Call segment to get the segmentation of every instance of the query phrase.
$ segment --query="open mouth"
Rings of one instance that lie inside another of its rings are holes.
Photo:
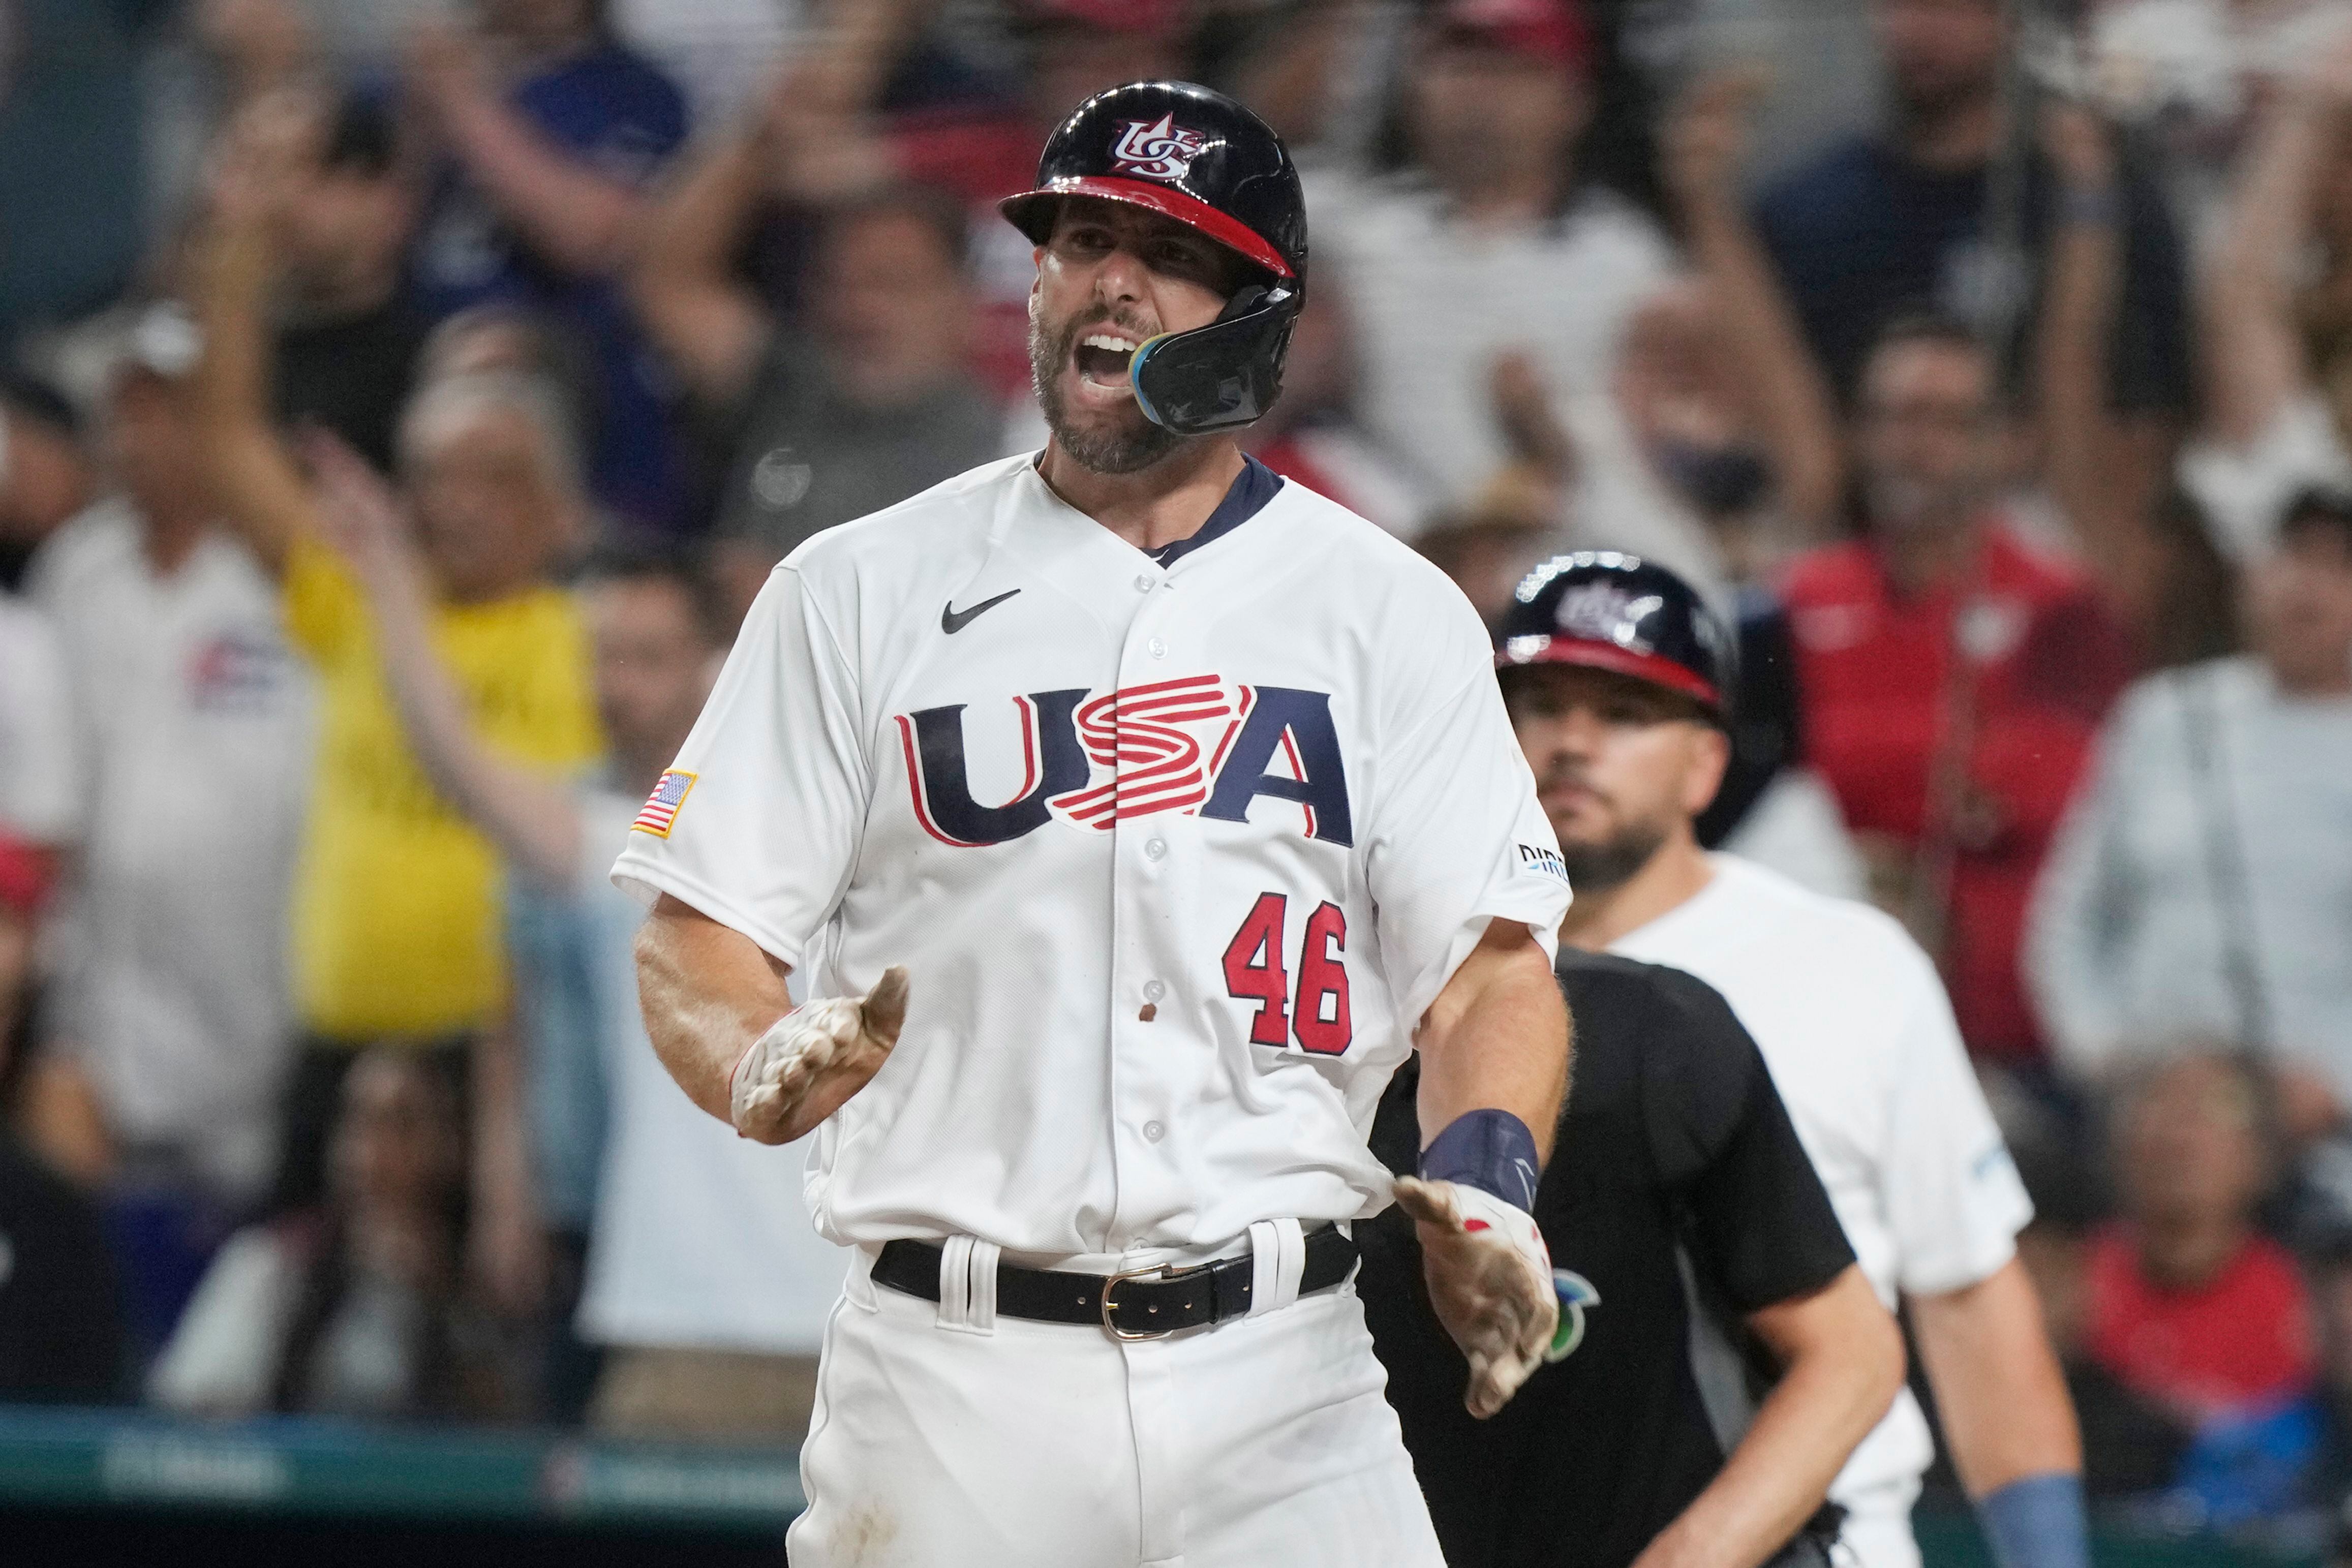
[[[1133,340],[1116,333],[1097,332],[1087,335],[1073,350],[1073,363],[1083,383],[1095,388],[1130,394],[1129,366],[1138,343]]]

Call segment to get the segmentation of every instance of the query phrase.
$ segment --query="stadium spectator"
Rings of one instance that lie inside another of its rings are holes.
[[[404,83],[436,150],[446,157],[413,254],[418,299],[433,316],[490,300],[516,304],[563,324],[591,348],[598,418],[588,441],[590,489],[624,524],[674,529],[684,526],[686,473],[671,433],[668,393],[654,376],[616,276],[643,230],[652,184],[687,138],[685,102],[668,78],[618,42],[597,0],[480,0],[480,31],[420,22],[411,38]]]
[[[1681,222],[1694,276],[1657,293],[1633,319],[1616,382],[1628,429],[1656,479],[1705,528],[1708,565],[1727,581],[1718,601],[1729,612],[1739,644],[1738,687],[1730,704],[1731,759],[1715,800],[1697,822],[1701,841],[1764,863],[1816,891],[1837,896],[1861,896],[1867,876],[1827,784],[1807,761],[1787,610],[1771,585],[1793,553],[1832,534],[1843,490],[1843,464],[1831,397],[1742,206],[1737,186],[1750,107],[1760,85],[1754,71],[1723,71],[1694,84],[1667,121],[1662,140],[1663,184]]]
[[[845,1257],[817,1236],[777,1154],[733,1136],[677,1093],[651,1051],[637,1007],[631,947],[642,911],[611,883],[606,860],[683,742],[716,670],[718,610],[703,580],[673,558],[617,556],[593,568],[585,598],[594,637],[598,703],[612,749],[595,776],[566,787],[505,762],[476,736],[430,643],[419,568],[383,486],[345,455],[320,454],[326,513],[382,627],[386,676],[419,757],[441,790],[501,848],[515,873],[510,922],[526,1039],[537,1191],[554,1256],[552,1305],[589,1341],[608,1349],[592,1414],[600,1428],[635,1435],[797,1437],[807,1424],[818,1343]],[[584,1244],[585,1300],[576,1273]]]
[[[6,842],[5,871],[0,873],[16,908],[26,912],[44,901],[55,884],[63,852],[78,839],[82,821],[84,793],[76,743],[72,692],[64,652],[56,628],[46,613],[18,594],[0,587],[0,839]]]
[[[2203,271],[2226,241],[2238,162],[2257,120],[2256,104],[2305,72],[2345,38],[2346,15],[2332,0],[2296,0],[2250,5],[2232,0],[2101,0],[2084,11],[2082,37],[2083,85],[2108,114],[2146,127],[2155,158],[2152,171],[2166,185],[2178,224]]]
[[[2352,490],[2352,457],[2346,445],[2352,417],[2352,185],[2345,176],[2352,171],[2352,37],[2319,56],[2316,69],[2285,80],[2256,123],[2228,219],[2201,282],[2200,303],[2206,375],[2203,431],[2180,465],[2182,480],[2202,507],[2225,553],[2241,561],[2263,555],[2288,503],[2309,487]]]
[[[273,1410],[378,1416],[492,1417],[515,1412],[512,1381],[495,1326],[467,1297],[462,1258],[465,1145],[457,1088],[435,1061],[399,1046],[362,1049],[338,1085],[326,1203],[317,1215],[289,1217],[240,1231],[222,1249],[147,1382],[149,1398],[170,1408],[213,1416]]]
[[[1965,321],[1990,341],[2013,324],[2042,273],[2053,235],[2070,223],[2087,220],[2118,225],[2125,246],[2123,307],[2109,361],[2111,395],[2119,408],[2147,417],[2143,463],[2155,463],[2159,435],[2190,404],[2190,353],[2183,261],[2162,192],[2135,170],[2101,193],[2068,189],[2042,154],[2024,158],[2013,188],[2000,162],[2008,129],[2001,78],[2014,39],[2000,0],[1872,0],[1870,15],[1885,68],[1889,122],[1875,131],[1851,139],[1775,181],[1759,202],[1758,223],[1814,350],[1842,396],[1860,396],[1866,361],[1882,330],[1896,318],[1927,311]]]
[[[2190,1437],[2189,1427],[2169,1409],[2126,1385],[2090,1354],[2090,1265],[2099,1225],[2105,1218],[2096,1153],[2084,1151],[2077,1127],[2043,1126],[2039,1136],[2021,1138],[2002,1103],[2023,1106],[2036,1120],[2055,1123],[2046,1103],[2019,1090],[2012,1095],[1988,1093],[2008,1135],[2034,1207],[2034,1218],[2017,1238],[2017,1257],[2033,1283],[2052,1344],[2065,1373],[2067,1391],[2081,1429],[2084,1490],[2095,1500],[2146,1499],[2171,1486]],[[2000,1091],[2000,1078],[1988,1077],[1988,1090]]]
[[[396,159],[395,126],[388,106],[345,93],[307,125],[294,183],[284,202],[280,302],[274,350],[275,412],[289,425],[314,423],[338,433],[380,467],[393,464],[398,414],[411,389],[425,327],[405,288],[404,254],[416,216],[411,182]]]
[[[79,417],[71,404],[45,384],[0,373],[0,589],[16,587],[32,552],[49,533],[89,504],[98,487],[95,467],[81,442]]]
[[[2074,1072],[2095,1076],[2134,1050],[2188,1031],[2266,1048],[2288,1077],[2289,1124],[2305,1134],[2340,1121],[2352,1102],[2352,978],[2343,956],[2352,946],[2352,846],[2342,828],[2352,814],[2352,500],[2315,494],[2293,506],[2270,553],[2247,576],[2248,654],[2152,674],[2126,693],[2101,739],[2095,764],[2055,841],[2031,913],[2026,970],[2061,1061]]]
[[[762,131],[718,147],[663,205],[634,283],[641,317],[730,454],[716,522],[716,569],[738,621],[772,566],[814,532],[887,507],[1003,453],[1003,413],[966,371],[972,303],[966,275],[963,213],[952,197],[917,186],[886,186],[835,201],[824,213],[803,313],[777,317],[731,269],[731,259],[760,199],[770,150]]]
[[[2257,1208],[2276,1177],[2277,1131],[2267,1084],[2242,1056],[2198,1053],[2153,1067],[2126,1090],[2116,1111],[2116,1158],[2122,1214],[2095,1239],[2089,1262],[2086,1341],[2091,1356],[2124,1386],[2168,1412],[2192,1434],[2175,1482],[2206,1524],[2227,1526],[2283,1512],[2301,1502],[2318,1456],[2323,1422],[2315,1394],[2320,1370],[2311,1302],[2294,1258],[2257,1228]]]
[[[765,102],[763,173],[771,199],[803,215],[880,185],[907,182],[950,192],[971,209],[972,304],[967,350],[982,382],[1002,399],[1025,405],[1031,373],[1026,346],[1028,291],[1034,274],[1030,245],[998,219],[997,201],[1031,184],[1047,133],[1085,98],[1113,84],[1171,74],[1184,7],[1178,0],[1007,0],[981,23],[983,41],[993,31],[1015,67],[1004,87],[967,63],[949,28],[929,26],[931,7],[912,0],[819,0],[807,36],[777,74]],[[779,308],[806,300],[804,234],[787,225],[768,249],[763,287]]]
[[[126,1367],[114,1273],[101,1220],[87,1197],[35,1154],[16,1131],[9,1085],[18,1078],[19,1013],[30,982],[34,922],[38,910],[38,875],[23,859],[26,846],[0,823],[0,1401],[105,1403],[121,1396]],[[0,734],[0,759],[5,759],[9,737]]]
[[[318,1196],[327,1122],[355,1047],[392,1038],[417,1051],[462,1061],[498,1015],[506,984],[492,848],[438,796],[404,741],[383,680],[362,591],[320,538],[317,502],[269,423],[258,308],[268,273],[275,186],[262,170],[230,166],[222,179],[212,231],[200,249],[198,302],[205,345],[195,382],[218,507],[278,582],[289,638],[318,674],[320,737],[293,905],[294,1000],[305,1040],[289,1078],[278,1202],[299,1207]],[[584,506],[573,450],[555,396],[526,378],[495,374],[453,377],[424,386],[403,416],[399,444],[406,501],[435,582],[435,637],[487,732],[519,759],[555,772],[586,763],[598,750],[584,630],[572,599],[542,581],[550,564],[576,539]],[[511,1152],[484,1149],[481,1224],[514,1223],[520,1166]],[[506,1137],[517,1123],[513,1105],[478,1106],[484,1138]],[[486,1050],[483,1083],[492,1098],[513,1081]]]
[[[1654,533],[1692,530],[1633,452],[1610,391],[1632,313],[1673,275],[1674,253],[1661,226],[1622,197],[1580,176],[1574,153],[1592,110],[1591,28],[1573,0],[1456,0],[1437,8],[1417,37],[1402,109],[1405,166],[1375,183],[1320,184],[1313,207],[1318,264],[1346,299],[1360,369],[1359,407],[1367,428],[1418,488],[1423,511],[1466,506],[1512,458],[1511,411],[1552,399],[1570,447],[1569,511],[1595,541],[1656,553]]]
[[[1966,329],[1944,321],[1896,322],[1869,357],[1853,434],[1865,532],[1798,559],[1784,580],[1810,758],[1828,780],[1871,862],[1877,900],[1902,915],[1944,971],[1964,1036],[1973,1051],[2006,1060],[2040,1060],[2042,1042],[2018,978],[2018,945],[2032,882],[2102,715],[2128,673],[2128,650],[2085,579],[2024,542],[1992,503],[2002,432],[1992,358]]]
[[[0,587],[0,1400],[102,1402],[117,1395],[125,1370],[115,1280],[101,1221],[87,1197],[17,1130],[20,1123],[37,1139],[43,1110],[18,1091],[33,1078],[21,1049],[28,1040],[40,926],[79,806],[66,667],[46,617],[15,593]]]
[[[291,1039],[284,959],[288,895],[305,800],[310,733],[308,682],[279,626],[275,588],[240,539],[216,521],[188,380],[200,352],[192,322],[177,306],[154,305],[128,321],[109,389],[104,434],[112,492],[55,532],[36,557],[27,586],[58,630],[73,689],[77,751],[85,770],[80,839],[70,882],[72,936],[48,1027],[44,1068],[87,1096],[105,1160],[108,1218],[121,1255],[131,1325],[145,1350],[158,1348],[215,1249],[267,1188],[276,1163],[276,1106]]]

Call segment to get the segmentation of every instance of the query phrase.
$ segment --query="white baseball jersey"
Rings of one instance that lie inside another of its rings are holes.
[[[1940,981],[1927,957],[1894,920],[1864,904],[1822,896],[1760,866],[1717,853],[1710,883],[1690,900],[1612,944],[1614,953],[1683,968],[1715,987],[1757,1041],[1863,1270],[1890,1310],[1900,1293],[1936,1294],[1979,1282],[2007,1264],[2032,1208],[1972,1072]],[[1850,1458],[1829,1494],[1857,1515],[1906,1514],[1934,1449],[1923,1414],[1907,1388]],[[1868,1539],[1897,1542],[1895,1562],[1916,1561],[1906,1536],[1880,1531]],[[1889,1557],[1864,1556],[1866,1568],[1889,1568]]]
[[[1350,1219],[1385,1206],[1390,1178],[1364,1147],[1371,1112],[1419,1018],[1493,919],[1524,921],[1549,950],[1570,896],[1552,836],[1497,695],[1487,637],[1469,603],[1432,565],[1340,507],[1253,465],[1226,504],[1166,566],[1058,499],[1025,455],[985,465],[887,511],[811,538],[777,570],[755,604],[708,706],[614,869],[624,885],[671,894],[792,965],[803,997],[862,993],[893,963],[911,970],[911,1003],[898,1046],[874,1079],[822,1128],[807,1193],[821,1228],[846,1243],[967,1233],[1028,1258],[1084,1268],[1223,1248],[1265,1218]],[[1234,499],[1255,485],[1272,497],[1246,517]]]

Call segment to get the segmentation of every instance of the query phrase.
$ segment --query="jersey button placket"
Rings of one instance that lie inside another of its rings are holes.
[[[1114,868],[1115,928],[1119,934],[1113,968],[1113,1110],[1121,1169],[1113,1233],[1125,1237],[1138,1214],[1165,1210],[1177,1176],[1164,1152],[1179,1092],[1172,1075],[1182,1076],[1171,1053],[1182,1054],[1176,977],[1167,968],[1171,956],[1146,936],[1166,925],[1171,888],[1166,879],[1179,860],[1177,838],[1191,823],[1173,810],[1131,817],[1115,823]],[[1118,680],[1123,688],[1142,687],[1192,672],[1170,669],[1175,594],[1172,580],[1158,570],[1138,571],[1133,585],[1142,599],[1122,644]],[[1150,765],[1148,759],[1122,762],[1121,773]]]

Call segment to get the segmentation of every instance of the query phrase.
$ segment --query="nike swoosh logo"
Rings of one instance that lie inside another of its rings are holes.
[[[972,620],[987,611],[1016,595],[1022,591],[1016,588],[984,601],[961,612],[954,611],[951,601],[943,607],[940,623],[943,632],[951,635],[960,631]]]

